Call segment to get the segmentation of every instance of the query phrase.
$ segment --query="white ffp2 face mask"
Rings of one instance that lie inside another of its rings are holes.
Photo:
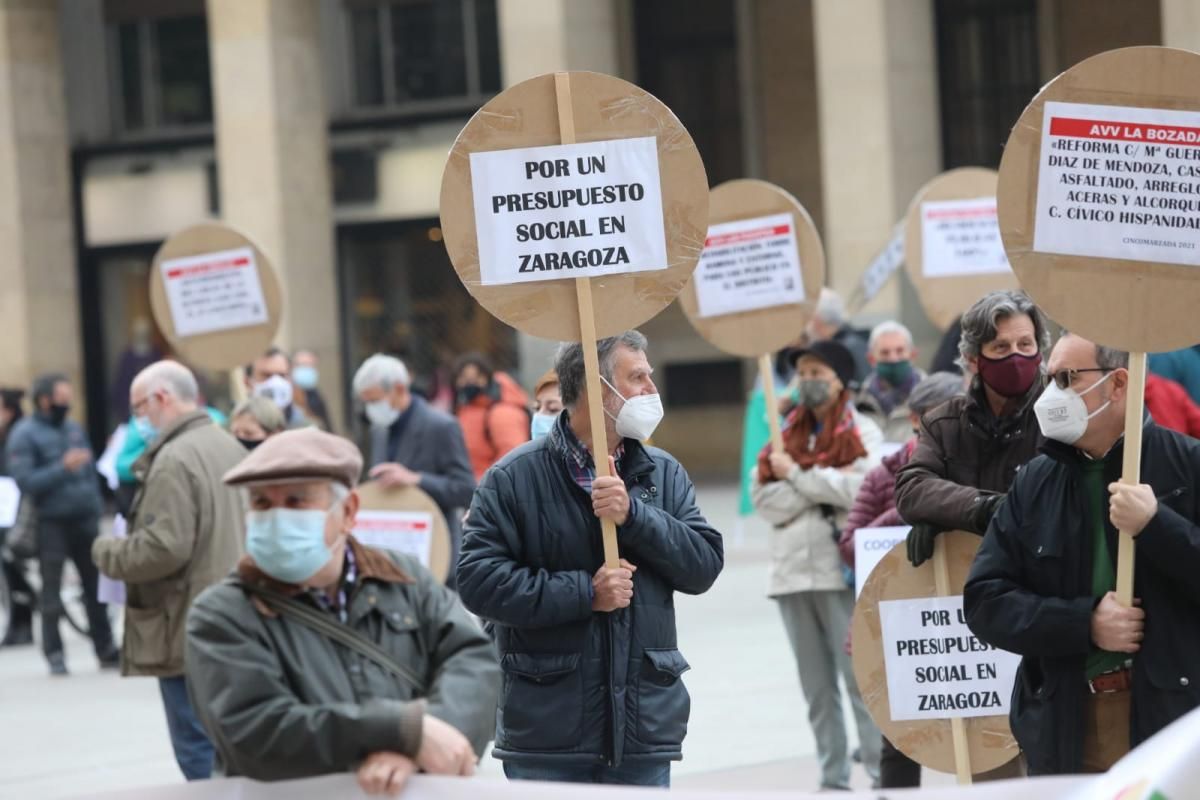
[[[617,434],[623,437],[642,441],[649,439],[663,418],[664,413],[660,395],[656,393],[649,395],[639,395],[628,399],[623,397],[612,384],[601,376],[601,380],[619,397],[625,402],[615,418],[605,408],[605,413],[614,419]]]
[[[372,427],[379,428],[388,428],[400,417],[400,412],[393,407],[388,399],[383,399],[366,403],[363,409]]]
[[[284,410],[293,404],[293,387],[291,383],[285,376],[275,375],[256,385],[253,391],[253,395],[264,397],[272,401],[279,409]]]
[[[1046,438],[1069,445],[1075,444],[1086,432],[1089,420],[1106,409],[1111,403],[1110,399],[1090,415],[1082,397],[1105,382],[1114,373],[1110,372],[1082,393],[1077,392],[1073,389],[1062,389],[1052,380],[1035,403],[1034,410],[1042,433]]]

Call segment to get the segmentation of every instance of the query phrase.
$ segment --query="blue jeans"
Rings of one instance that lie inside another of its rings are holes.
[[[671,765],[670,761],[627,762],[618,767],[587,765],[557,764],[553,762],[512,762],[506,761],[503,766],[506,777],[512,780],[642,786],[669,788]]]
[[[159,678],[160,686],[168,727],[177,764],[188,781],[207,779],[211,777],[214,761],[214,749],[192,708],[184,676]]]

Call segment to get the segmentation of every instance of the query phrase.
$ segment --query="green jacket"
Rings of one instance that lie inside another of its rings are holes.
[[[427,713],[452,725],[469,739],[478,756],[494,734],[500,670],[492,643],[465,611],[456,595],[442,586],[413,559],[368,548],[351,539],[357,574],[345,622],[429,682],[423,697],[380,666],[310,628],[271,611],[242,587],[258,581],[319,607],[306,592],[270,581],[245,557],[234,575],[202,594],[188,617],[186,664],[192,702],[217,751],[218,772],[260,780],[284,780],[350,771],[373,752],[387,751],[416,756],[421,746],[422,717]]]
[[[126,539],[103,537],[93,543],[92,556],[100,572],[128,584],[121,666],[123,675],[178,676],[184,673],[184,640],[186,611],[204,589],[221,580],[237,562],[243,549],[245,509],[238,491],[222,484],[222,476],[245,457],[246,449],[213,422],[203,409],[185,415],[163,430],[133,466],[140,485],[132,506]]]

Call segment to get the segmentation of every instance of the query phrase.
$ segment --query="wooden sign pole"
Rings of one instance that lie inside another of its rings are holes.
[[[784,449],[781,430],[778,405],[775,391],[774,372],[770,354],[762,354],[759,359],[760,378],[762,382],[767,416],[770,432],[770,441],[773,453],[781,453]]]
[[[586,389],[590,416],[591,444],[596,477],[610,477],[605,418],[603,407],[591,282],[590,277],[575,278],[580,324],[581,344],[585,361]],[[559,72],[554,75],[561,144],[575,144],[576,138],[569,73]],[[620,566],[615,525],[611,520],[601,519],[605,565],[612,570]]]
[[[970,785],[972,781],[972,774],[969,749],[966,731],[966,720],[960,717],[950,719],[953,742],[954,758],[957,778],[959,785]],[[946,547],[944,538],[940,536],[935,538],[935,546],[933,560],[936,593],[938,597],[946,597],[951,595],[949,569],[946,554]]]
[[[1140,468],[1142,441],[1145,387],[1147,375],[1147,353],[1132,352],[1130,356],[1125,425],[1122,483],[1133,485],[1140,483]],[[1116,591],[1120,604],[1132,608],[1133,601],[1135,554],[1134,537],[1122,530],[1119,535],[1116,584]]]

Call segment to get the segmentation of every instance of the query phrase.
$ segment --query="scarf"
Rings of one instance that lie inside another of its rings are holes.
[[[815,466],[839,468],[847,466],[868,455],[862,443],[856,424],[849,391],[844,391],[819,425],[815,415],[803,406],[798,406],[788,415],[783,433],[784,449],[804,471]],[[769,443],[759,455],[758,472],[760,481],[764,483],[776,480],[771,470],[769,459],[771,448]]]

